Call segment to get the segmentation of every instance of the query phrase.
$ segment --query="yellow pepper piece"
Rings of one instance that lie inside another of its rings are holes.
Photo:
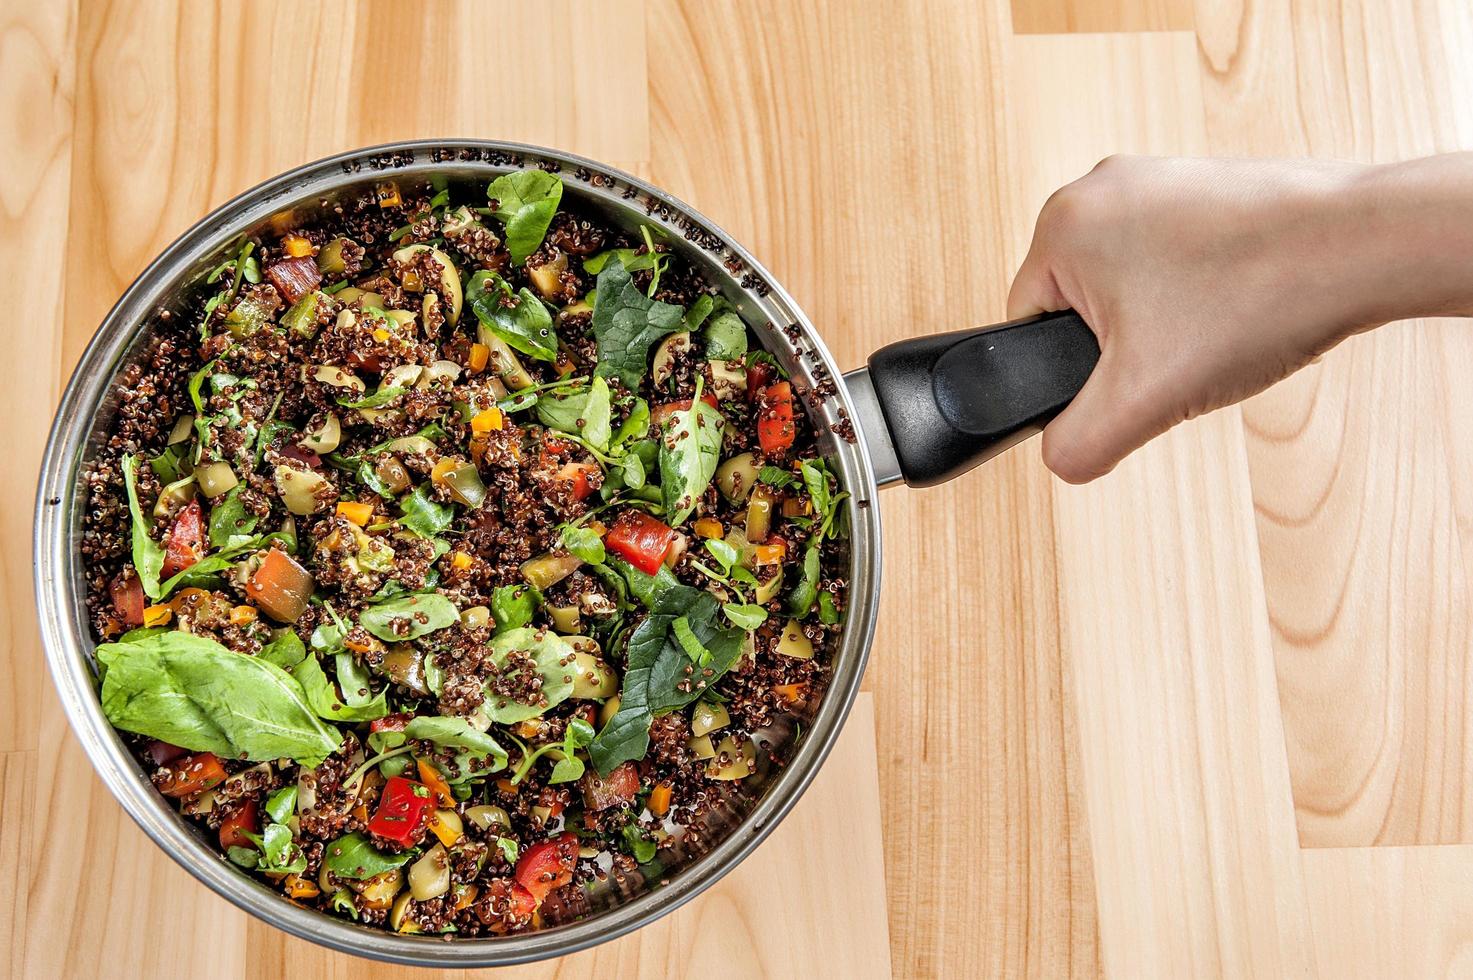
[[[719,539],[724,537],[725,531],[720,521],[714,518],[701,518],[694,523],[693,528],[697,536],[708,539]]]
[[[446,475],[453,471],[460,465],[457,460],[447,457],[439,460],[432,468],[430,475],[433,482],[438,483],[443,483]]]
[[[461,887],[456,896],[454,906],[457,911],[465,909],[474,903],[479,893],[479,886],[471,884]]]
[[[471,567],[472,563],[471,557],[464,552],[459,551],[452,553],[451,560],[452,567],[458,570],[465,570]]]
[[[294,234],[286,236],[283,241],[283,245],[286,252],[290,257],[304,257],[312,255],[312,246],[309,240],[299,235]]]
[[[144,610],[143,623],[144,627],[153,627],[165,625],[171,620],[173,613],[172,609],[166,605],[159,604],[148,607]]]
[[[437,810],[431,817],[428,827],[446,848],[452,847],[460,838],[462,834],[454,828],[448,825],[440,816]]]
[[[256,608],[252,606],[243,604],[232,607],[229,618],[231,623],[238,626],[246,625],[256,620],[258,616],[258,612]]]
[[[391,335],[387,329],[379,327],[375,329],[373,332],[374,339],[381,343],[389,340]]]
[[[651,813],[657,817],[663,817],[668,811],[671,802],[672,790],[668,783],[661,782],[655,786],[650,795],[647,805]]]
[[[488,345],[474,342],[471,346],[468,361],[468,366],[471,372],[478,373],[485,369],[489,360],[490,349]]]
[[[371,520],[373,512],[373,504],[368,502],[345,501],[337,504],[336,509],[337,515],[360,527],[364,526]]]
[[[379,207],[385,209],[399,206],[402,202],[397,185],[393,181],[380,184],[375,188]]]
[[[499,408],[491,407],[480,412],[471,419],[471,428],[474,434],[483,434],[492,431],[500,431],[503,427],[503,417]]]
[[[316,884],[294,873],[286,876],[284,880],[284,890],[288,897],[297,900],[313,898],[320,894],[320,890]]]

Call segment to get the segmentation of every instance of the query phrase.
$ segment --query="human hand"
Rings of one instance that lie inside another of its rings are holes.
[[[1047,466],[1068,482],[1083,483],[1108,473],[1125,455],[1179,422],[1246,398],[1292,373],[1351,334],[1399,317],[1468,312],[1473,298],[1473,154],[1460,154],[1386,167],[1330,162],[1112,157],[1050,198],[1040,213],[1032,244],[1013,284],[1007,305],[1010,319],[1072,306],[1099,337],[1102,357],[1080,394],[1044,431],[1043,457]]]

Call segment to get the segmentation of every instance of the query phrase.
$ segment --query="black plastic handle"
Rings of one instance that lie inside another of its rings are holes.
[[[1068,310],[996,325],[902,341],[884,347],[869,358],[869,373],[906,483],[916,487],[931,486],[953,478],[1043,429],[1080,391],[1100,356],[1096,335],[1075,311]]]

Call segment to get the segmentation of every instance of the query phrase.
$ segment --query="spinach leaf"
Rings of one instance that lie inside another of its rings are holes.
[[[173,627],[169,626],[159,626],[155,627],[136,627],[122,634],[115,642],[133,642],[172,631]]]
[[[711,319],[704,329],[705,353],[708,360],[740,360],[746,357],[748,349],[748,341],[745,325],[734,312],[723,312]]]
[[[595,372],[600,376],[618,378],[629,390],[636,390],[648,369],[650,348],[663,337],[684,328],[680,307],[649,299],[635,287],[628,271],[621,262],[609,262],[597,276],[598,302],[593,313],[593,328],[600,358]]]
[[[582,526],[563,525],[560,535],[559,547],[589,564],[602,564],[607,556],[603,540],[597,532],[590,528]]]
[[[636,824],[629,824],[623,828],[622,835],[629,854],[641,865],[646,864],[654,858],[657,850],[656,844],[645,836]]]
[[[321,717],[329,720],[345,722],[358,722],[373,721],[389,714],[386,691],[382,691],[365,704],[351,705],[326,676],[314,655],[305,658],[291,670],[292,675],[300,685],[311,708]]]
[[[522,627],[508,631],[494,638],[490,645],[492,662],[498,671],[520,671],[526,669],[520,662],[507,668],[507,661],[515,653],[531,657],[535,671],[541,678],[541,699],[546,703],[534,704],[522,703],[494,693],[488,686],[484,705],[487,716],[495,723],[512,724],[535,717],[571,696],[574,681],[573,651],[567,641],[551,632]]]
[[[439,503],[429,496],[428,485],[422,485],[400,500],[401,518],[399,524],[422,538],[433,538],[448,529],[454,521],[454,510],[452,505]]]
[[[343,407],[352,409],[379,408],[385,406],[404,393],[407,389],[402,386],[390,386],[379,388],[373,393],[358,399],[338,399],[337,404]]]
[[[498,587],[493,590],[491,601],[492,617],[495,623],[494,632],[500,634],[525,626],[530,623],[541,600],[540,593],[530,585],[520,584]]]
[[[505,224],[506,241],[513,263],[520,265],[539,247],[556,212],[563,188],[558,176],[533,169],[503,175],[490,183],[487,196],[493,201],[493,214]]]
[[[817,588],[820,575],[820,550],[819,541],[816,537],[810,541],[805,553],[802,571],[802,578],[789,595],[788,600],[788,612],[795,617],[802,618],[809,613],[817,596]]]
[[[702,694],[739,660],[746,633],[741,629],[721,629],[715,625],[720,603],[708,592],[676,583],[658,596],[650,614],[630,634],[619,710],[588,747],[589,756],[600,774],[605,776],[621,762],[643,758],[649,747],[649,728],[654,717],[684,707]],[[706,666],[698,668],[676,634],[674,623],[683,618],[686,630],[703,651]]]
[[[182,462],[184,458],[186,449],[186,443],[179,443],[168,447],[157,456],[149,460],[150,466],[162,484],[167,484],[175,482],[183,478]]]
[[[307,860],[304,852],[295,843],[290,828],[279,822],[268,825],[260,836],[246,831],[246,836],[256,844],[261,853],[254,866],[255,870],[277,874],[300,873],[306,870]]]
[[[821,591],[818,596],[819,622],[829,625],[839,624],[842,620],[842,616],[836,605],[832,594],[828,591]]]
[[[609,563],[619,574],[623,576],[635,598],[648,609],[654,610],[664,595],[681,585],[669,568],[662,565],[653,576],[649,575],[620,558],[610,558]]]
[[[727,603],[723,607],[723,611],[729,621],[735,626],[746,631],[751,631],[756,629],[764,623],[768,617],[766,609],[759,605]]]
[[[800,463],[800,471],[805,487],[813,503],[815,512],[821,523],[828,518],[832,504],[826,469],[820,461],[812,460],[805,460]]]
[[[637,397],[628,415],[612,438],[610,445],[617,448],[632,440],[642,440],[648,432],[651,420],[651,413],[648,403],[645,399]]]
[[[502,770],[507,762],[507,752],[491,736],[476,729],[462,717],[420,716],[413,718],[406,726],[403,733],[407,739],[427,740],[441,747],[458,751],[457,758],[462,775],[472,771],[465,763],[468,759],[473,758],[482,762],[489,760],[494,764],[474,770],[479,775]]]
[[[306,655],[305,645],[291,629],[287,629],[260,650],[257,657],[284,670],[289,670],[302,662]]]
[[[226,758],[266,761],[286,757],[313,768],[341,745],[342,733],[315,717],[298,682],[281,668],[261,658],[238,654],[211,640],[175,631],[132,642],[100,645],[95,656],[106,668],[101,697],[104,712],[114,726],[197,751],[209,751]]]
[[[694,302],[684,315],[684,328],[688,331],[693,331],[699,328],[704,321],[710,316],[715,307],[715,298],[708,294],[703,294]]]
[[[135,481],[137,457],[131,454],[123,457],[121,461],[128,500],[131,524],[131,546],[133,563],[141,582],[143,590],[150,599],[157,599],[161,596],[160,577],[165,555],[165,549],[151,538],[138,498]]]
[[[220,503],[210,509],[208,535],[210,545],[215,548],[227,547],[236,536],[249,536],[253,534],[259,519],[256,515],[248,513],[239,498],[246,484],[241,483],[232,488]]]
[[[555,392],[542,394],[536,406],[537,417],[545,426],[579,437],[600,452],[608,451],[612,437],[612,413],[610,391],[603,377],[595,377],[588,386],[562,389]]]
[[[387,601],[366,608],[359,614],[359,624],[377,638],[390,642],[399,642],[415,639],[428,633],[445,628],[459,621],[459,613],[454,603],[444,596],[434,593],[413,595]]]
[[[775,487],[782,488],[795,484],[798,480],[791,472],[769,464],[763,466],[758,473],[758,481]]]
[[[701,380],[698,379],[690,409],[672,412],[659,446],[659,467],[662,496],[667,522],[672,526],[679,526],[692,513],[711,480],[719,464],[724,418],[720,413],[701,400]]]
[[[293,783],[276,791],[268,797],[265,808],[266,813],[273,821],[284,824],[295,813],[298,795],[298,787]]]
[[[539,360],[551,362],[557,358],[557,338],[549,311],[539,298],[526,287],[514,292],[511,285],[495,272],[483,270],[474,274],[466,286],[466,301],[475,312],[482,328],[488,331],[517,351]]]
[[[345,649],[335,654],[335,663],[338,685],[342,692],[345,703],[352,707],[362,707],[376,700],[372,692],[369,671],[350,652]]]
[[[414,850],[395,854],[385,854],[377,850],[362,833],[353,832],[333,842],[325,850],[324,861],[329,871],[341,878],[353,880],[363,880],[402,866],[415,856]]]

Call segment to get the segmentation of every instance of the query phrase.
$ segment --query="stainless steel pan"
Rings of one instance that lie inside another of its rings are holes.
[[[143,830],[201,882],[246,911],[293,934],[343,951],[406,964],[464,967],[517,963],[568,953],[623,934],[670,912],[714,883],[765,838],[802,795],[837,738],[860,683],[872,637],[880,587],[881,545],[877,488],[902,480],[917,487],[946,480],[1036,431],[1077,392],[1099,355],[1092,333],[1073,313],[896,343],[874,354],[868,365],[842,376],[816,330],[789,296],[745,249],[693,209],[635,177],[570,154],[518,144],[473,140],[405,142],[350,152],[303,166],[261,184],[215,210],[175,241],[144,271],[105,318],[78,365],[58,409],[41,469],[35,524],[35,591],[48,662],[66,714],[102,780]],[[104,438],[116,408],[110,394],[114,375],[139,350],[148,325],[163,310],[183,311],[203,287],[202,278],[241,238],[301,218],[387,178],[408,186],[435,177],[472,186],[477,194],[498,174],[538,165],[561,173],[568,196],[623,227],[657,224],[690,262],[716,283],[801,386],[807,410],[821,433],[821,448],[853,497],[849,617],[827,694],[787,767],[761,776],[760,798],[718,846],[636,895],[602,895],[601,911],[583,921],[523,936],[457,941],[390,934],[300,908],[232,867],[157,793],[99,708],[80,554],[82,465]]]

